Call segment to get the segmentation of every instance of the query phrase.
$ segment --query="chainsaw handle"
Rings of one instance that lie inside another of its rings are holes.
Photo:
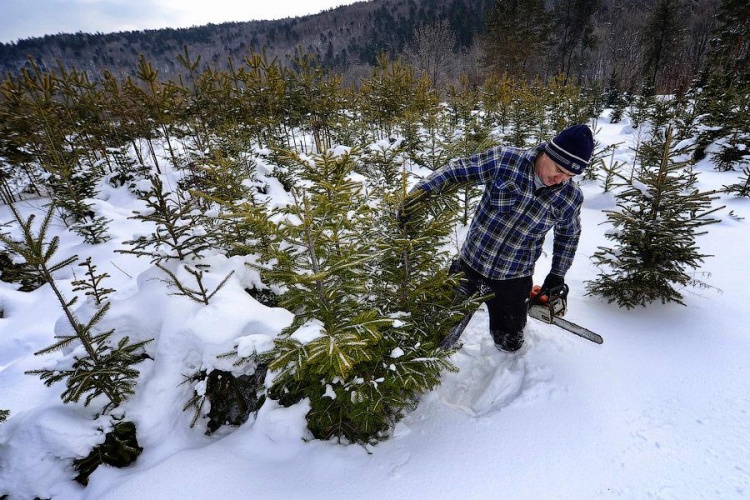
[[[564,283],[556,287],[551,288],[549,291],[549,295],[553,297],[558,296],[562,297],[563,298],[567,298],[568,292],[569,292],[569,288],[567,284]]]
[[[544,291],[540,285],[534,285],[530,293],[530,302],[533,304],[548,304],[550,297],[560,297],[564,299],[568,296],[569,288],[567,284],[562,284]]]

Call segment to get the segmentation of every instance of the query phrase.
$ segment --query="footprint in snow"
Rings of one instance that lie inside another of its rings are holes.
[[[506,353],[497,350],[487,335],[481,342],[466,343],[455,355],[452,361],[459,368],[459,372],[446,374],[441,385],[437,390],[439,399],[446,404],[472,416],[486,416],[497,412],[514,404],[535,399],[541,395],[551,392],[548,382],[550,378],[541,367],[535,367],[528,359],[529,344],[516,353]]]

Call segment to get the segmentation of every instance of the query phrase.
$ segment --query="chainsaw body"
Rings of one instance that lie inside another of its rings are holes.
[[[555,318],[563,317],[567,311],[567,304],[568,286],[564,284],[550,290],[548,294],[541,294],[541,286],[535,285],[530,293],[528,314],[532,317],[546,323],[552,324]]]

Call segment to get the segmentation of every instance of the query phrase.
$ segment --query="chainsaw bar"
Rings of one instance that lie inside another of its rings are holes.
[[[603,338],[598,334],[586,328],[566,320],[558,317],[554,317],[551,323],[564,329],[581,337],[601,345],[603,342]]]

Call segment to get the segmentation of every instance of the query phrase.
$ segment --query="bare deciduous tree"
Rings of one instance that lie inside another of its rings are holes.
[[[452,57],[455,51],[456,35],[451,29],[447,20],[441,20],[420,25],[413,30],[413,42],[406,50],[407,59],[417,70],[427,75],[434,87],[445,80],[450,69]]]

